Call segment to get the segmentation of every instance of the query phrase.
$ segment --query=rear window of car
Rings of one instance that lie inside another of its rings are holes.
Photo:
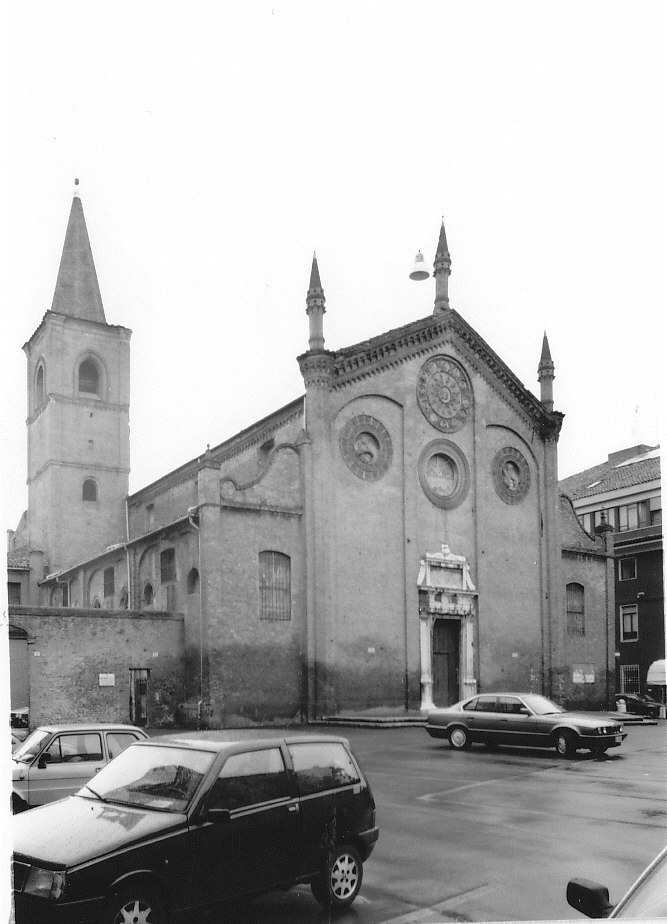
[[[334,742],[330,743],[314,743],[292,744],[288,746],[293,763],[299,789],[301,795],[307,795],[360,782],[359,774],[346,748],[341,744]]]
[[[289,783],[283,758],[280,748],[268,748],[231,755],[226,761],[213,787],[208,808],[227,808],[232,810],[279,799],[289,797]]]
[[[470,711],[479,711],[492,712],[496,711],[496,696],[480,696],[472,700],[464,706],[464,709]]]

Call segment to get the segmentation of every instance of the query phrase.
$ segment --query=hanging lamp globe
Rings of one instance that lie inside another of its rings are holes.
[[[416,254],[413,268],[409,275],[409,278],[415,280],[422,280],[426,279],[431,275],[425,264],[423,255],[421,251]]]

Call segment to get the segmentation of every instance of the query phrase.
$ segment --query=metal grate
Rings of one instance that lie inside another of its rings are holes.
[[[620,665],[620,684],[622,693],[640,693],[639,665]]]

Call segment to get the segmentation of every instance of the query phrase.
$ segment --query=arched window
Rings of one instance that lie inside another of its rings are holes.
[[[127,587],[122,587],[119,597],[119,609],[128,609],[128,591]]]
[[[99,396],[100,378],[98,369],[95,363],[91,359],[86,359],[79,365],[78,382],[78,389],[80,393]]]
[[[187,593],[192,594],[197,593],[199,586],[199,573],[197,569],[193,568],[188,574],[187,583]]]
[[[279,552],[266,550],[259,553],[259,583],[260,605],[260,619],[273,620],[291,620],[291,560],[289,556]]]
[[[585,635],[585,620],[584,589],[583,585],[574,582],[567,584],[566,588],[567,626],[567,634],[570,636],[581,636]]]
[[[144,606],[148,606],[152,605],[153,601],[153,587],[150,582],[146,582],[143,589],[142,602]]]
[[[101,603],[99,599],[100,598],[95,597],[93,601],[92,606],[94,608],[101,608]]]
[[[37,371],[35,387],[35,407],[40,408],[45,402],[45,380],[44,367],[41,363]]]
[[[84,479],[82,490],[82,501],[97,501],[98,499],[97,484],[95,480],[91,478]]]

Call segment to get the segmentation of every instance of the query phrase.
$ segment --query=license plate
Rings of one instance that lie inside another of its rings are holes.
[[[615,743],[617,744],[621,744],[622,740],[622,735],[621,737],[620,735],[615,737]]]

